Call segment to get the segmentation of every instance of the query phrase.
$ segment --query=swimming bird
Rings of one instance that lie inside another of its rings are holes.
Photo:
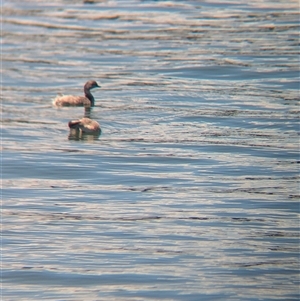
[[[89,80],[84,86],[84,92],[85,96],[78,96],[68,95],[58,96],[54,99],[53,104],[56,106],[82,106],[89,107],[94,106],[94,102],[95,102],[94,98],[90,91],[92,89],[96,88],[100,88],[96,81],[92,80]]]
[[[72,120],[68,122],[69,127],[71,130],[73,129],[77,131],[79,131],[83,133],[95,134],[99,134],[101,131],[100,124],[96,121],[89,118],[84,117],[84,118],[76,120]]]

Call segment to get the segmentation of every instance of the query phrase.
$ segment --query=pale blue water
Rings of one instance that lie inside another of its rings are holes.
[[[3,2],[2,11],[2,286],[2,300],[299,300],[299,21],[297,1],[256,1],[241,3],[234,1],[96,1],[92,3],[56,0],[49,3],[16,0]],[[84,82],[94,78],[102,87],[94,92],[96,106],[88,113],[82,108],[54,108],[51,101],[58,93],[82,95]],[[87,136],[80,140],[69,136],[68,120],[89,116],[101,123],[102,133],[99,138]]]

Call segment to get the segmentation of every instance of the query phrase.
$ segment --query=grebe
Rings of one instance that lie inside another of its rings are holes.
[[[83,133],[97,134],[101,132],[100,124],[96,121],[86,117],[81,119],[69,121],[68,125],[71,130],[74,129]]]
[[[85,96],[78,96],[68,95],[58,96],[54,99],[53,104],[56,106],[84,106],[89,107],[94,106],[94,102],[95,102],[94,98],[90,91],[92,89],[96,88],[100,88],[96,81],[90,80],[84,86],[84,92]]]

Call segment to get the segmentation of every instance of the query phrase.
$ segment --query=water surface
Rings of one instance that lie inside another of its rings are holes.
[[[5,300],[299,300],[299,151],[299,41],[298,2],[269,0],[246,3],[235,1],[97,1],[91,3],[57,0],[47,4],[35,0],[25,1],[3,1],[2,85],[2,295]],[[53,108],[52,99],[59,93],[81,95],[84,83],[90,79],[96,80],[102,88],[94,91],[96,106],[89,111],[79,108]],[[70,137],[67,122],[87,115],[101,123],[102,133],[100,137]]]

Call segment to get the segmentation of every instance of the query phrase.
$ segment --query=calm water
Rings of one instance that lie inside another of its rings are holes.
[[[54,0],[46,4],[42,1],[4,0],[2,7],[2,164],[2,300],[299,300],[299,288],[299,98],[299,6],[298,1],[257,0],[253,1],[166,1],[95,1],[91,4],[80,1]],[[102,87],[94,92],[96,106],[85,113],[83,108],[54,108],[51,103],[58,93],[82,95],[83,83],[94,78]],[[101,122],[102,133],[99,138],[69,136],[68,121],[86,115]]]

